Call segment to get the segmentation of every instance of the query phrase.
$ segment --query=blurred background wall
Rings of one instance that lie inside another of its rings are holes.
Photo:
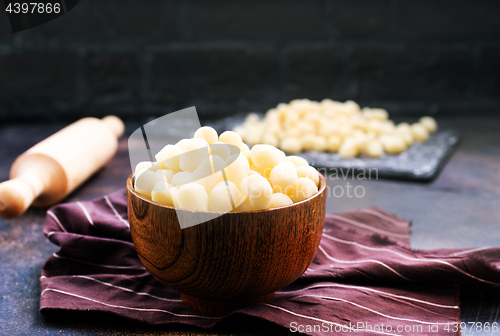
[[[0,35],[0,121],[72,120],[85,115],[101,116],[112,113],[134,119],[163,114],[194,105],[202,118],[215,118],[240,112],[261,111],[295,98],[354,100],[363,106],[384,107],[392,114],[491,114],[500,112],[500,2],[481,0],[470,1],[456,0],[313,0],[305,1],[283,0],[222,1],[112,0],[81,0],[76,8],[56,20],[23,32]]]

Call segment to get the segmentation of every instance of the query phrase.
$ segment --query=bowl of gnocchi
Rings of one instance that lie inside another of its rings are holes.
[[[128,211],[132,239],[140,260],[151,275],[164,284],[178,291],[184,303],[195,310],[214,315],[223,315],[248,305],[272,301],[276,291],[290,284],[302,275],[314,258],[322,235],[325,214],[327,185],[324,176],[300,157],[287,155],[276,147],[266,144],[256,144],[250,149],[236,132],[228,131],[219,134],[211,127],[202,127],[194,133],[193,138],[184,139],[175,144],[168,144],[156,154],[154,162],[140,162],[127,181]]]

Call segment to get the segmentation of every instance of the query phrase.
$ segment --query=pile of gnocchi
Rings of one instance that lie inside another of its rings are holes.
[[[403,152],[415,142],[426,142],[430,134],[438,130],[438,125],[432,117],[423,117],[415,124],[401,123],[397,125],[390,119],[387,111],[379,108],[366,108],[360,109],[359,105],[353,101],[339,102],[328,99],[318,102],[305,99],[292,100],[289,104],[281,103],[275,108],[268,110],[262,121],[256,113],[249,114],[242,126],[238,126],[234,129],[248,145],[263,144],[268,144],[279,148],[289,154],[295,154],[304,151],[328,151],[334,153],[338,152],[341,158],[353,158],[363,153],[369,157],[381,157],[384,153],[391,154],[398,154]]]
[[[145,161],[136,165],[134,176],[134,188],[137,193],[146,198],[160,204],[187,210],[216,212],[249,211],[268,209],[286,206],[309,198],[317,193],[320,181],[319,173],[315,168],[311,167],[305,159],[297,156],[286,156],[284,152],[269,144],[256,144],[250,149],[234,131],[227,131],[219,135],[212,127],[201,127],[195,133],[193,138],[180,140],[176,145],[167,145],[155,155],[156,162]]]

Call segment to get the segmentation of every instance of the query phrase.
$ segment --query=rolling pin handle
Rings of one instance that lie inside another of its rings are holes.
[[[110,130],[114,131],[113,132],[116,136],[118,139],[124,132],[124,128],[125,130],[124,124],[121,119],[115,116],[111,115],[104,117],[102,120]]]
[[[42,179],[37,174],[25,174],[13,179],[0,183],[0,217],[7,218],[13,218],[18,216],[25,212],[27,209],[37,197],[43,193],[45,187]]]

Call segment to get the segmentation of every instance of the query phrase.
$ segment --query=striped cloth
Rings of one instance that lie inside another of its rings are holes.
[[[225,319],[231,319],[234,314],[244,314],[273,322],[293,331],[314,335],[349,335],[355,332],[360,335],[449,335],[458,334],[456,325],[459,315],[457,284],[500,283],[500,248],[490,248],[420,251],[409,249],[410,223],[377,208],[327,215],[322,240],[316,257],[305,273],[293,284],[278,292],[273,302],[246,307],[224,317],[207,316],[192,310],[183,304],[178,293],[164,286],[147,273],[137,257],[131,238],[127,219],[126,192],[122,190],[89,202],[80,202],[58,205],[48,211],[44,233],[52,242],[60,246],[60,250],[48,259],[42,270],[40,310],[43,314],[65,310],[89,310],[111,313],[150,324],[180,323],[208,328]]]

